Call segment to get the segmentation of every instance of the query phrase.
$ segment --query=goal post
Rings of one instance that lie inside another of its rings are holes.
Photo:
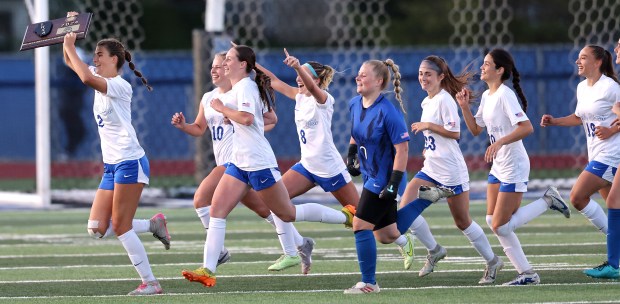
[[[49,47],[41,47],[34,50],[35,54],[35,118],[36,142],[35,146],[36,152],[36,193],[32,194],[13,192],[0,192],[0,203],[18,205],[27,207],[42,208],[49,208],[51,205],[51,164],[50,141],[50,54]],[[34,8],[34,11],[32,23],[45,21],[49,20],[49,0],[34,0],[34,4],[28,1],[32,0],[24,0],[27,8]]]

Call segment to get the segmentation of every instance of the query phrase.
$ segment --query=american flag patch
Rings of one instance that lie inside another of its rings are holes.
[[[409,138],[408,132],[406,132],[400,135],[401,139]]]
[[[518,117],[523,117],[524,116],[523,112],[518,112],[520,113],[516,113],[515,116]]]
[[[445,124],[446,127],[450,127],[454,128],[456,126],[456,122],[449,122]]]
[[[242,106],[247,107],[251,106],[250,105],[250,103],[248,102],[244,102],[243,101]]]

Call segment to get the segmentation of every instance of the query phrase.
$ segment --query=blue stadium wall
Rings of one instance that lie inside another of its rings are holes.
[[[151,161],[166,160],[192,161],[194,154],[194,140],[170,125],[170,119],[173,112],[184,111],[189,122],[193,121],[196,111],[193,106],[193,62],[190,52],[173,53],[141,53],[137,59],[141,70],[156,90],[144,93],[144,99],[134,103],[134,124]],[[521,74],[522,86],[529,100],[528,114],[534,126],[536,132],[524,141],[531,156],[572,155],[576,156],[585,152],[585,141],[581,128],[539,128],[538,123],[542,114],[550,113],[557,117],[567,115],[574,111],[574,91],[577,81],[570,46],[541,46],[535,47],[514,47],[512,51]],[[32,57],[22,56],[0,56],[0,103],[2,103],[3,115],[0,131],[0,162],[32,162],[35,158],[35,125],[34,66]],[[450,62],[455,53],[449,49],[403,49],[390,52],[388,56],[400,65],[407,109],[407,124],[418,120],[421,113],[420,103],[425,95],[421,90],[417,78],[419,62],[430,53],[445,57]],[[296,160],[299,156],[299,146],[293,118],[293,102],[278,94],[277,101],[278,126],[267,135],[279,160]],[[52,62],[51,127],[53,160],[67,159],[62,147],[68,138],[58,117],[59,91],[76,85],[67,79],[61,71],[60,54],[53,54]],[[74,98],[83,99],[83,106],[79,111],[87,136],[70,160],[96,160],[99,152],[96,125],[92,116],[92,91]],[[282,53],[278,50],[271,53],[263,53],[259,58],[260,62],[289,84],[295,85],[295,73],[281,63]],[[462,132],[461,145],[466,155],[482,155],[487,143],[485,136],[474,138],[467,132]],[[336,101],[340,104],[333,119],[347,120],[346,102],[356,94],[353,90],[343,93],[333,90]],[[296,51],[296,55],[302,60],[331,61],[332,54],[320,51]],[[360,64],[349,66],[336,66],[341,73],[337,76],[352,84]],[[410,154],[415,157],[420,155],[423,145],[422,135],[416,135],[410,145]],[[341,138],[336,140],[337,147],[344,155],[348,143],[347,139]],[[349,134],[345,126],[345,130],[334,130],[334,133]],[[132,79],[134,75],[125,74],[125,79]]]

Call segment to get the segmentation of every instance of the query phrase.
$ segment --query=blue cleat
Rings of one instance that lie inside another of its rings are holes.
[[[620,278],[620,273],[618,268],[614,268],[613,266],[609,265],[607,261],[602,264],[598,266],[591,269],[587,269],[583,271],[583,273],[590,277],[594,278],[611,279],[616,279]]]

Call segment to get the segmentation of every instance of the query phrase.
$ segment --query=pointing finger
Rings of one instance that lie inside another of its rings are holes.
[[[290,56],[286,48],[284,48],[284,52],[287,58],[288,57]]]

